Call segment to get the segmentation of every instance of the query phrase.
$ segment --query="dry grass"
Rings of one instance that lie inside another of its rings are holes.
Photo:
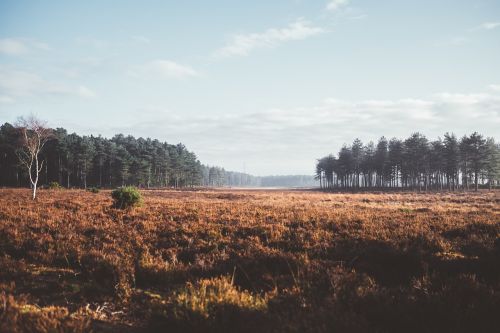
[[[242,332],[297,331],[329,332],[333,330],[354,332],[443,331],[491,331],[500,326],[500,192],[450,193],[327,194],[318,192],[221,190],[215,191],[144,191],[144,205],[131,211],[113,209],[109,190],[95,194],[76,190],[41,190],[37,203],[30,200],[26,190],[0,190],[0,332],[37,331],[187,331]]]

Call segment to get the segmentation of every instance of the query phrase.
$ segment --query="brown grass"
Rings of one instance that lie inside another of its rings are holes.
[[[500,326],[500,192],[450,193],[326,194],[317,192],[220,190],[187,191],[159,190],[144,191],[144,205],[128,212],[113,208],[109,190],[95,194],[76,190],[43,190],[37,202],[31,202],[28,190],[0,190],[0,332],[128,331],[301,332],[347,331],[352,332],[493,331]]]

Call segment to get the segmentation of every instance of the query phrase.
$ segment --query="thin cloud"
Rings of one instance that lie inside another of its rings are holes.
[[[350,0],[332,0],[327,3],[326,8],[329,11],[336,11],[345,6],[348,5],[349,1]]]
[[[37,97],[51,95],[59,95],[78,96],[84,98],[93,98],[97,96],[97,94],[89,88],[85,86],[75,86],[60,82],[53,81],[45,79],[35,73],[17,70],[13,70],[0,67],[0,95],[5,96],[3,102],[8,102],[13,103],[17,98],[22,99],[28,97]]]
[[[0,53],[11,56],[15,56],[22,55],[26,54],[35,49],[42,50],[48,50],[50,49],[48,45],[44,43],[28,39],[20,38],[5,38],[0,40]]]
[[[0,104],[11,104],[15,102],[15,101],[12,97],[5,95],[1,95],[0,98]]]
[[[148,44],[152,41],[150,39],[144,36],[138,35],[134,35],[136,36],[131,36],[131,39],[136,42],[141,43]]]
[[[494,91],[499,92],[500,92],[500,85],[498,84],[492,84],[488,86],[488,88]]]
[[[87,87],[82,85],[83,86],[79,86],[77,91],[80,96],[86,98],[96,98],[97,96],[97,95],[94,91]]]
[[[500,22],[485,22],[480,26],[482,29],[489,30],[496,29],[494,28],[500,27]]]
[[[262,33],[238,34],[232,37],[230,41],[223,47],[217,50],[214,54],[217,57],[246,56],[255,49],[276,46],[283,43],[291,41],[302,40],[326,32],[323,28],[315,26],[306,20],[299,19],[284,28],[271,28]]]
[[[161,78],[178,79],[182,79],[199,76],[199,73],[193,68],[189,66],[180,64],[171,60],[159,59],[160,60],[155,60],[140,66],[138,66],[129,71],[129,75],[130,74],[135,77],[150,77],[152,76]]]
[[[28,47],[22,42],[18,40],[12,39],[3,39],[1,40],[0,41],[0,53],[3,53],[9,55],[18,55],[22,54],[27,53],[28,49]]]
[[[497,28],[500,27],[500,22],[485,22],[480,25],[472,29],[473,31],[476,30],[492,30]]]

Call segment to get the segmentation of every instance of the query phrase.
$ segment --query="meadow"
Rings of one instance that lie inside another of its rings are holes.
[[[143,190],[143,205],[127,211],[113,208],[109,190],[92,193],[81,190],[40,190],[37,201],[30,200],[29,190],[1,189],[0,194],[0,332],[333,332],[491,332],[500,328],[500,191],[424,193],[411,192],[389,193],[330,193],[284,190]]]

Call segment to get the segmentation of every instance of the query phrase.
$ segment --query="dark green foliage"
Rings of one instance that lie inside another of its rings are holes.
[[[86,190],[92,193],[99,193],[100,191],[100,189],[96,187],[91,187]]]
[[[48,188],[51,189],[62,189],[62,188],[59,183],[54,181],[55,182],[51,182],[48,184]]]
[[[19,165],[19,160],[16,154],[16,150],[18,141],[18,132],[10,123],[6,123],[0,127],[0,186],[20,186],[20,179],[24,177],[28,183],[26,171]]]
[[[180,187],[201,185],[201,165],[195,154],[187,150],[185,146],[181,144],[174,145],[156,140],[140,138],[119,134],[110,139],[99,136],[80,136],[74,133],[70,134],[63,128],[53,129],[54,139],[48,142],[40,156],[44,164],[40,177],[40,185],[46,187],[52,182],[56,182],[67,188],[77,187],[84,188],[90,187],[111,188],[128,184],[140,187]],[[19,163],[16,152],[19,142],[19,134],[13,126],[7,123],[0,127],[0,186],[29,186],[28,174]]]
[[[142,202],[142,197],[139,191],[136,187],[130,186],[121,187],[113,190],[111,194],[114,201],[114,207],[121,209],[125,209],[140,205]]]
[[[492,138],[484,139],[482,135],[475,132],[469,136],[464,136],[460,141],[452,134],[446,133],[443,141],[440,137],[434,141],[430,141],[420,133],[415,133],[405,140],[401,140],[394,138],[389,141],[382,137],[376,146],[371,142],[363,146],[360,140],[356,139],[351,146],[344,145],[336,157],[331,154],[318,160],[316,167],[316,179],[320,181],[320,186],[327,189],[338,188],[348,189],[371,188],[403,188],[425,190],[431,189],[438,190],[447,189],[454,190],[458,188],[469,189],[472,184],[477,191],[480,186],[491,187],[500,185],[500,147]]]

